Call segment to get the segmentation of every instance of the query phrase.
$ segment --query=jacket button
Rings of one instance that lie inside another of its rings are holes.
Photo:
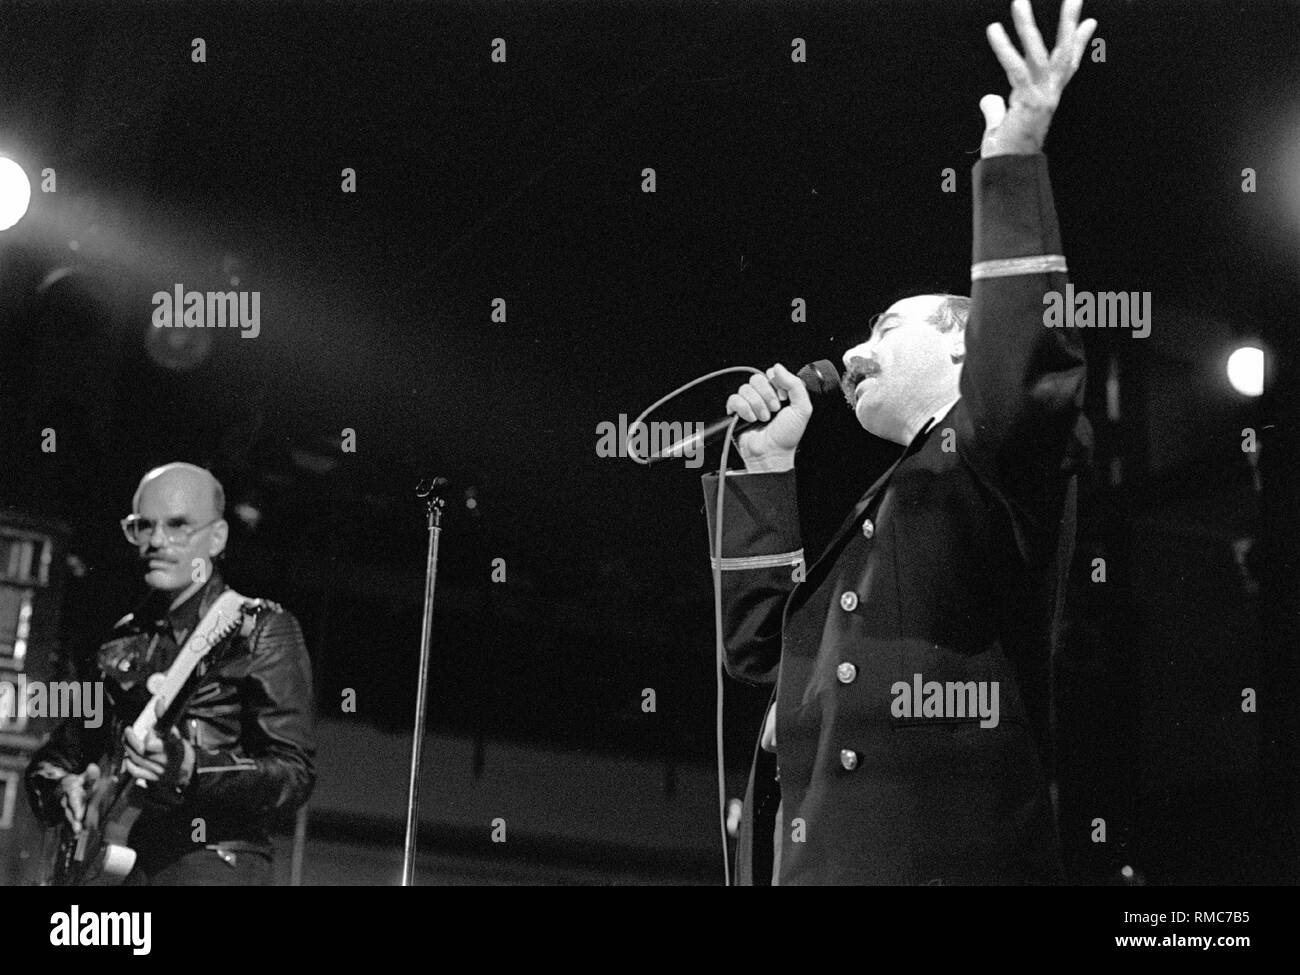
[[[857,668],[852,662],[843,662],[838,665],[836,672],[837,679],[843,684],[848,684],[853,682],[857,675]]]
[[[856,609],[858,602],[858,597],[856,593],[851,591],[847,591],[842,594],[840,598],[840,604],[843,610],[850,612]]]
[[[871,519],[867,518],[862,525],[862,531],[865,538],[870,540],[874,535],[874,525]]]
[[[859,757],[857,753],[850,749],[842,749],[840,753],[840,758],[841,764],[846,771],[853,771],[858,767]]]

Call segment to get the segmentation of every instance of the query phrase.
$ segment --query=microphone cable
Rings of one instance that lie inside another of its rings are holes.
[[[721,583],[721,552],[723,532],[723,505],[727,467],[734,429],[740,419],[739,415],[734,415],[726,431],[718,475],[712,572],[714,587],[715,665],[716,694],[715,699],[715,733],[720,833],[724,865],[724,886],[731,886],[729,843],[726,824],[727,807],[723,726],[724,658]],[[637,455],[632,442],[635,430],[645,417],[662,405],[697,385],[714,378],[732,373],[763,374],[761,370],[752,367],[736,366],[723,368],[699,377],[677,388],[648,407],[629,425],[626,452],[635,462],[648,466],[660,457],[643,458]]]

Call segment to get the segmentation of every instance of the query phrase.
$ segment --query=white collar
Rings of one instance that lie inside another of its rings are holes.
[[[960,395],[949,402],[939,410],[935,414],[931,420],[923,428],[922,433],[928,432],[932,427],[943,419],[950,411],[960,398]]]

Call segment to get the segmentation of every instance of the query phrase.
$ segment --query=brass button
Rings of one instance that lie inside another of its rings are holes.
[[[851,591],[847,591],[840,596],[840,604],[842,609],[848,612],[855,610],[858,604],[858,597],[856,593]]]
[[[848,771],[853,771],[858,767],[859,757],[855,751],[850,749],[842,749],[840,753],[840,760],[844,769]]]
[[[875,529],[872,520],[868,518],[864,522],[862,526],[862,531],[865,538],[869,539],[873,538]]]
[[[843,684],[848,684],[853,682],[857,675],[857,668],[852,662],[843,662],[838,665],[836,672],[837,679]]]

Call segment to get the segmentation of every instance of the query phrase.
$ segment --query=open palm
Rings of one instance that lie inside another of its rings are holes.
[[[985,130],[981,147],[981,157],[1009,154],[1031,154],[1041,151],[1051,119],[1065,87],[1078,68],[1088,42],[1098,24],[1092,19],[1078,23],[1083,0],[1063,0],[1055,47],[1048,53],[1034,20],[1030,0],[1013,0],[1012,15],[1024,52],[1022,57],[999,22],[989,25],[986,32],[990,45],[1006,73],[1011,89],[1009,110],[999,95],[990,94],[981,99],[980,107],[985,119]]]

